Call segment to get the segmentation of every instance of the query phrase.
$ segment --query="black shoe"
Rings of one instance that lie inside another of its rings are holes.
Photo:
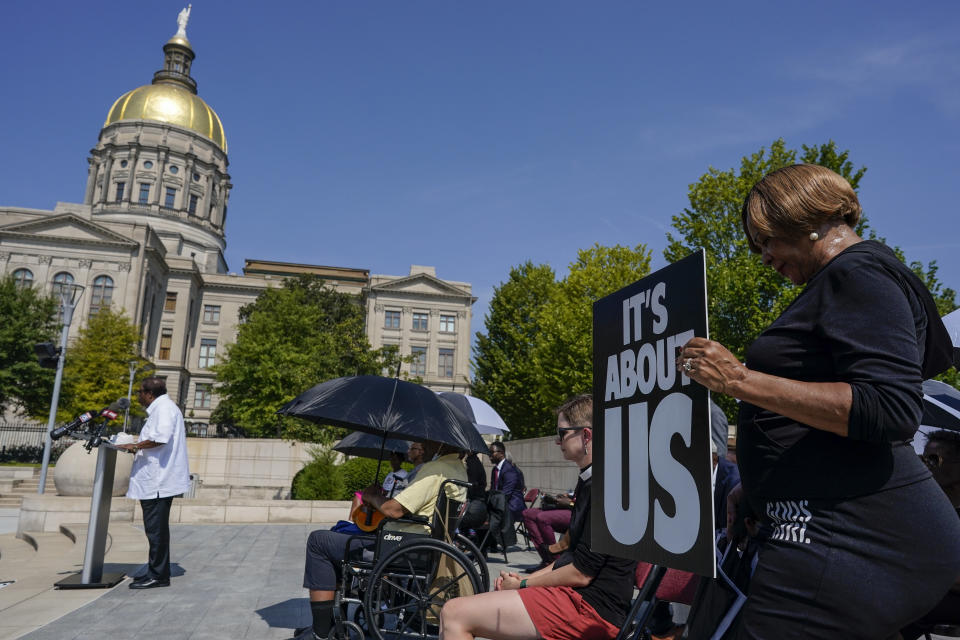
[[[147,589],[161,587],[170,587],[170,580],[161,580],[154,578],[147,578],[142,581],[135,581],[130,584],[128,588],[135,589]]]
[[[131,576],[134,582],[142,582],[150,578],[148,574],[137,574],[139,575]]]

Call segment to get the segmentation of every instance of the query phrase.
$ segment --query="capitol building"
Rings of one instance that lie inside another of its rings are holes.
[[[125,92],[109,107],[97,143],[91,151],[83,203],[58,202],[52,211],[0,205],[0,273],[13,274],[18,283],[51,292],[60,284],[77,284],[85,287],[69,331],[73,339],[89,317],[105,306],[124,310],[142,329],[142,355],[156,365],[156,374],[166,378],[170,396],[180,405],[193,432],[204,433],[218,398],[211,367],[236,336],[239,308],[255,300],[265,288],[279,285],[285,277],[305,273],[317,274],[338,291],[367,294],[367,337],[374,348],[392,344],[415,359],[406,369],[432,389],[469,392],[469,344],[473,298],[470,283],[440,280],[433,267],[413,265],[407,275],[375,275],[366,269],[302,264],[247,258],[241,274],[230,272],[224,256],[231,185],[226,131],[217,113],[197,94],[197,84],[191,73],[195,55],[181,19],[179,31],[163,46],[163,65],[149,84]]]

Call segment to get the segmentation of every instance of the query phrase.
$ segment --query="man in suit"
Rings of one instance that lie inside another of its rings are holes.
[[[506,451],[503,442],[497,441],[490,444],[489,453],[492,466],[490,489],[503,492],[507,501],[507,507],[513,516],[515,522],[520,520],[525,506],[523,498],[523,488],[521,476],[517,468],[506,459]]]

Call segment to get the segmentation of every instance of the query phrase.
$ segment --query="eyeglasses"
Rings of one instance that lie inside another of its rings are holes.
[[[939,454],[924,454],[919,456],[920,458],[930,470],[936,469],[944,465],[948,465],[960,463],[960,460],[948,460],[943,456]]]
[[[567,431],[568,432],[580,431],[590,427],[584,426],[575,426],[573,427],[558,427],[556,436],[555,440],[557,444],[561,443],[565,437]]]

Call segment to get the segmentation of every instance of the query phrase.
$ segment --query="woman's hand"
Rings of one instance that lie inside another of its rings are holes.
[[[501,571],[499,576],[495,582],[495,591],[510,590],[514,590],[519,588],[521,580],[519,574],[505,571]]]
[[[711,391],[733,395],[730,391],[735,383],[742,381],[747,375],[748,370],[731,352],[718,342],[698,337],[689,340],[679,352],[676,361],[677,370],[711,390]]]

